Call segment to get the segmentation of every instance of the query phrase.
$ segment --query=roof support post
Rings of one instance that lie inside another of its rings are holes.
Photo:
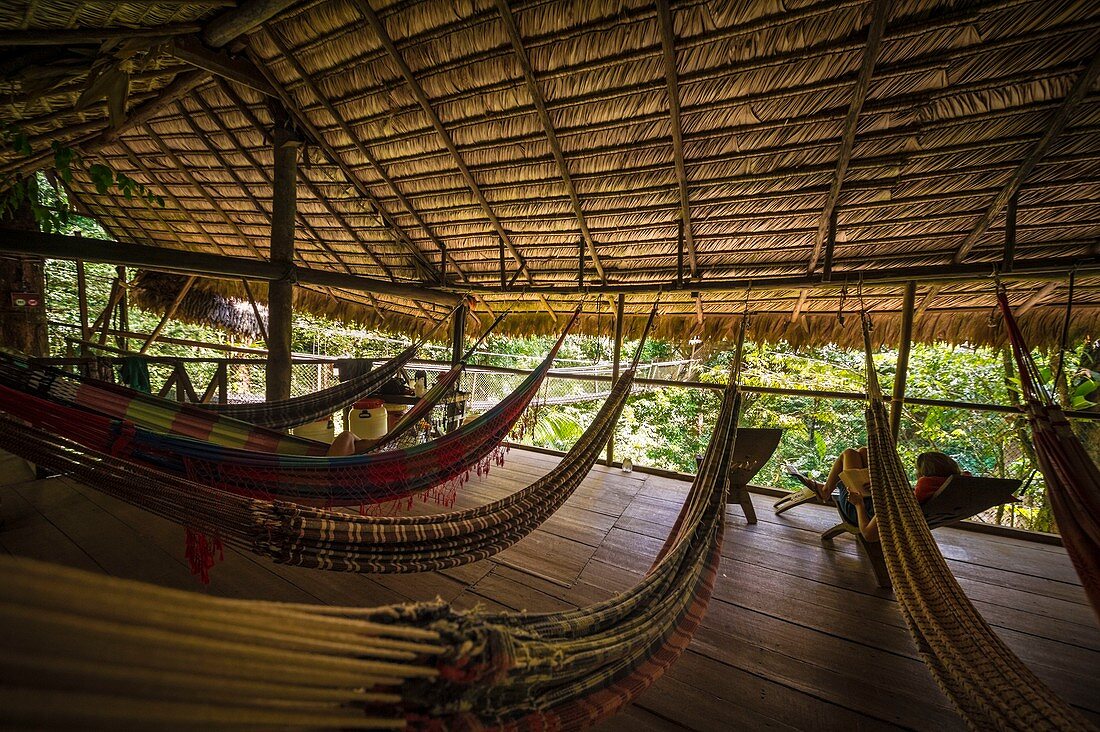
[[[915,311],[916,281],[911,281],[906,284],[904,293],[902,311],[902,321],[899,350],[896,372],[892,392],[890,419],[890,430],[896,442],[900,431],[901,412],[903,407],[908,366],[912,340],[912,334]]]
[[[623,333],[625,302],[625,294],[619,294],[617,298],[616,307],[613,360],[612,377],[612,389],[619,379]],[[605,465],[611,466],[614,455],[614,433],[613,431],[607,442]]]
[[[453,315],[451,334],[451,366],[458,365],[465,353],[465,330],[468,307],[464,302],[456,308]],[[447,427],[448,431],[456,429],[460,414],[458,402],[452,401],[447,407]],[[456,392],[461,389],[461,376],[455,387]]]
[[[268,290],[269,319],[267,344],[269,353],[266,369],[266,397],[269,402],[289,398],[291,390],[291,336],[293,317],[293,283],[290,275],[293,271],[296,200],[297,156],[300,143],[288,120],[279,120],[274,131],[274,174],[270,248],[271,262],[286,266],[288,277],[270,282]]]

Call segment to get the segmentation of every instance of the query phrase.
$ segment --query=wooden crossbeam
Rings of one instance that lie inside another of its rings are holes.
[[[683,132],[680,114],[679,90],[676,61],[675,44],[675,33],[670,6],[668,0],[657,0],[657,8],[662,40],[662,52],[669,105],[669,110],[673,144],[673,153],[680,199],[680,216],[683,226],[683,240],[686,245],[691,277],[698,277],[698,259],[694,240],[687,183],[687,175],[683,147]]]
[[[960,245],[953,259],[957,263],[963,261],[967,255],[996,218],[1007,203],[1015,196],[1027,177],[1034,169],[1069,122],[1072,113],[1086,97],[1100,75],[1100,51],[1097,51],[1087,68],[1079,75],[1073,86],[1052,117],[1043,136],[1038,140],[1022,163],[1012,174],[1004,186],[994,197],[986,211]]]
[[[525,84],[543,128],[570,200],[582,236],[601,280],[606,282],[606,274],[594,240],[592,236],[558,138],[552,121],[548,113],[542,92],[535,77],[532,66],[513,16],[506,0],[496,0],[496,5],[502,21],[509,36],[516,56],[524,75]]]
[[[1026,313],[1047,299],[1055,292],[1059,285],[1058,281],[1051,281],[1037,291],[1015,310],[1015,315],[1020,316]]]
[[[427,260],[416,244],[401,227],[351,167],[298,107],[294,97],[287,92],[269,72],[264,71],[265,76],[272,85],[285,108],[338,168],[361,196],[366,199],[398,243],[406,248],[418,269],[435,281],[439,281],[440,275],[432,263]],[[358,152],[364,157],[429,238],[441,251],[445,251],[444,245],[393,181],[374,154],[359,140],[360,136],[354,132],[321,91],[285,43],[273,29],[268,29],[267,35],[303,82],[337,125],[350,139]],[[465,278],[458,262],[451,258],[456,270]]]
[[[268,96],[276,96],[275,91],[251,61],[245,57],[232,57],[223,50],[213,50],[202,44],[197,37],[185,37],[175,39],[164,47],[168,54],[197,68],[202,69],[218,77],[228,79]]]
[[[790,319],[792,323],[797,322],[800,318],[804,307],[810,292],[809,288],[804,288],[800,291],[799,296],[794,308]]]
[[[202,30],[198,24],[176,24],[160,26],[64,29],[0,31],[0,46],[54,46],[99,45],[110,40],[125,40],[133,38],[159,38],[194,34]]]
[[[267,330],[260,312],[258,304],[254,296],[250,285],[247,279],[242,278],[241,282],[257,322],[257,325],[266,348],[268,339]]]
[[[446,148],[485,215],[529,282],[534,282],[526,262],[490,205],[459,152],[450,134],[446,129],[419,82],[407,64],[367,0],[354,0],[353,4],[364,17],[398,69]]]
[[[190,291],[197,280],[197,276],[189,276],[165,312],[163,316],[140,348],[139,354],[144,354],[156,340],[167,323],[175,314],[186,296]]]
[[[836,167],[819,221],[815,241],[807,272],[813,273],[817,268],[823,245],[828,237],[829,252],[826,258],[832,264],[831,249],[835,241],[836,221],[836,211],[844,178],[853,152],[859,116],[869,89],[874,69],[881,47],[887,16],[891,3],[887,0],[874,0],[871,22],[859,72],[846,118]]]

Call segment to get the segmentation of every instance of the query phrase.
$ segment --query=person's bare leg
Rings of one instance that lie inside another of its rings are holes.
[[[357,439],[355,434],[350,431],[344,431],[334,439],[329,449],[326,454],[329,456],[345,456],[354,454]]]
[[[866,448],[862,447],[857,450],[850,448],[844,450],[835,461],[826,481],[823,485],[819,495],[824,502],[836,488],[839,481],[841,472],[845,470],[861,469],[866,467]]]

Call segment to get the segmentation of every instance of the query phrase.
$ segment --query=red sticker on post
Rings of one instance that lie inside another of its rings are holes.
[[[18,292],[13,292],[11,295],[12,307],[38,307],[41,303],[41,297],[38,293]]]

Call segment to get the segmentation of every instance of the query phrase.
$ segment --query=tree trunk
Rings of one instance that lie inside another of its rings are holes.
[[[49,351],[45,302],[44,260],[36,257],[15,256],[0,258],[0,345],[33,356],[48,356]],[[15,211],[11,219],[3,221],[4,226],[12,229],[26,231],[38,231],[37,223],[29,205],[24,205]]]

